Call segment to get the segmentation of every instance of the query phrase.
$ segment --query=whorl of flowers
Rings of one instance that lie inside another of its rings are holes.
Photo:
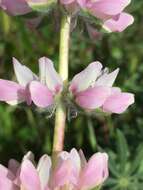
[[[95,153],[87,162],[82,151],[79,152],[75,149],[73,149],[69,152],[63,151],[57,155],[56,161],[54,159],[54,166],[51,158],[47,155],[43,155],[40,159],[37,166],[33,163],[35,163],[33,154],[30,152],[24,156],[23,160],[21,164],[15,160],[10,160],[8,168],[6,168],[2,165],[0,165],[0,189],[3,190],[55,190],[60,188],[70,190],[68,189],[75,190],[87,190],[92,189],[96,187],[102,186],[103,182],[107,179],[108,175],[108,155],[105,153]]]
[[[67,9],[66,10],[70,12],[70,14],[74,13],[78,13],[79,11],[83,11],[92,15],[101,20],[101,21],[103,28],[104,28],[110,32],[121,32],[134,22],[134,20],[133,16],[125,12],[124,9],[129,5],[131,1],[129,0],[60,0],[60,3],[62,7]],[[55,6],[59,4],[57,0],[1,0],[0,3],[0,7],[8,13],[12,15],[23,15],[33,11],[34,10],[43,12],[47,12],[47,11],[51,6]]]
[[[12,81],[0,79],[0,101],[4,101],[11,105],[15,105],[22,102],[26,102],[29,106],[33,103],[37,106],[41,108],[47,108],[53,105],[58,104],[57,99],[58,95],[61,94],[65,87],[61,78],[56,71],[51,60],[45,57],[39,58],[39,77],[35,74],[28,68],[20,63],[14,57],[13,62],[14,69],[18,83]],[[134,103],[134,94],[130,93],[121,92],[121,89],[117,87],[112,87],[115,80],[119,71],[119,68],[109,74],[108,68],[102,69],[103,65],[99,62],[93,62],[86,67],[83,71],[76,75],[74,77],[70,83],[68,92],[64,93],[64,97],[68,97],[69,92],[72,96],[72,100],[76,102],[78,105],[84,109],[93,110],[100,108],[102,111],[112,113],[121,113],[125,111],[128,107],[130,105]]]

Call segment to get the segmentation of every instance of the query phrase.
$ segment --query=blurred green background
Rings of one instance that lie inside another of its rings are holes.
[[[118,115],[114,115],[107,117],[101,114],[87,115],[81,112],[76,119],[69,118],[67,122],[65,145],[65,149],[70,150],[73,146],[78,149],[82,148],[88,157],[92,155],[95,151],[104,150],[110,154],[110,178],[107,182],[105,189],[120,190],[143,190],[143,10],[143,0],[134,0],[128,10],[135,18],[135,23],[122,33],[102,34],[101,39],[90,39],[86,31],[74,30],[72,34],[70,53],[70,79],[77,73],[83,69],[94,60],[98,60],[102,62],[104,66],[108,66],[112,70],[120,66],[120,72],[115,84],[124,90],[135,93],[136,99],[136,103],[127,110],[124,114]],[[10,17],[0,10],[0,78],[9,79],[15,79],[12,63],[12,57],[16,57],[24,64],[30,67],[33,71],[38,72],[38,59],[42,56],[46,56],[53,60],[57,69],[58,67],[58,47],[59,33],[54,31],[55,27],[50,17],[45,18],[45,24],[36,30],[27,28],[23,19],[16,17]],[[48,112],[41,112],[35,108],[19,105],[16,107],[11,107],[1,102],[0,105],[0,162],[7,165],[9,158],[15,158],[21,160],[22,156],[29,150],[33,151],[37,159],[44,153],[51,153],[53,133],[54,123],[54,114],[50,120]]]

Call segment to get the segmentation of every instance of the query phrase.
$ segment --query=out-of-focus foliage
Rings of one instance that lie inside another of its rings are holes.
[[[114,190],[121,190],[119,189],[126,190],[142,190],[143,184],[143,148],[142,150],[143,143],[139,144],[134,153],[134,155],[130,152],[126,139],[123,133],[119,130],[117,130],[116,135],[116,152],[113,152],[111,149],[108,151],[109,155],[109,159],[110,177],[106,184],[107,188]]]
[[[71,147],[82,148],[87,156],[101,148],[110,152],[112,162],[116,166],[111,166],[111,173],[110,188],[113,184],[115,189],[126,189],[118,186],[119,182],[123,184],[127,182],[125,176],[133,178],[135,184],[137,184],[137,176],[139,170],[134,171],[133,175],[130,165],[138,167],[141,162],[137,155],[142,152],[143,146],[143,13],[142,9],[143,5],[143,0],[132,0],[131,6],[129,6],[129,12],[133,14],[135,18],[135,23],[122,33],[111,33],[113,34],[102,33],[101,39],[90,39],[88,35],[87,30],[77,23],[78,27],[72,31],[72,36],[70,52],[70,78],[83,69],[91,62],[95,60],[101,61],[104,65],[112,69],[120,67],[120,72],[116,81],[117,86],[121,87],[123,90],[135,93],[136,97],[136,102],[133,106],[129,108],[127,112],[121,115],[113,115],[108,117],[100,114],[93,115],[85,114],[81,112],[77,118],[71,120],[72,113],[69,111],[69,120],[67,123],[65,145],[65,149],[69,150]],[[11,79],[16,79],[13,73],[12,58],[13,56],[17,58],[23,63],[30,67],[33,71],[38,72],[38,58],[45,55],[53,60],[57,69],[58,67],[58,45],[59,35],[58,31],[59,23],[56,19],[50,17],[46,17],[43,24],[36,30],[26,27],[22,18],[16,17],[9,17],[1,11],[0,14],[0,78]],[[0,159],[2,163],[6,163],[10,157],[20,159],[25,152],[32,150],[38,157],[46,152],[51,153],[54,122],[54,114],[49,120],[50,112],[42,112],[34,107],[28,107],[24,105],[20,105],[16,107],[12,107],[0,102]],[[117,145],[119,152],[114,153],[115,145]],[[122,158],[125,150],[130,154]],[[128,143],[129,149],[125,147],[126,142],[125,137]],[[117,175],[124,173],[128,175],[121,175],[122,179]],[[123,133],[116,130],[119,128]],[[117,174],[115,169],[117,169]]]

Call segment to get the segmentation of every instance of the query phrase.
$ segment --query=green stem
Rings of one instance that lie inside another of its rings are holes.
[[[5,35],[7,35],[10,31],[10,18],[5,12],[1,12],[1,15],[0,15],[2,18],[3,30]]]
[[[64,82],[64,85],[66,85],[68,81],[68,66],[69,48],[70,30],[71,16],[69,15],[64,14],[62,17],[61,24],[60,36],[60,40],[59,59],[59,73]],[[60,101],[59,104],[56,110],[55,119],[55,128],[54,133],[53,148],[53,152],[55,152],[55,153],[63,150],[64,143],[64,139],[66,120],[66,110],[60,99]],[[60,98],[61,100],[61,97]]]

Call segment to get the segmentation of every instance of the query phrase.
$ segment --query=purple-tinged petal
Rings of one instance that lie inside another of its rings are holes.
[[[29,160],[24,160],[21,166],[20,177],[21,183],[23,188],[27,190],[41,190],[39,177],[36,169],[33,165]]]
[[[52,166],[51,159],[48,155],[43,155],[39,161],[37,168],[38,174],[40,179],[41,185],[41,190],[47,190],[48,185],[50,177],[51,169]]]
[[[110,94],[111,91],[109,87],[108,87],[96,86],[98,87],[89,88],[86,90],[77,94],[76,97],[76,103],[80,106],[86,109],[95,109],[101,107]]]
[[[126,28],[132,24],[133,24],[134,20],[133,16],[129,14],[126,13],[122,13],[114,17],[112,17],[112,18],[105,21],[103,25],[103,28],[110,32],[121,32],[125,30]]]
[[[20,163],[17,161],[13,159],[10,159],[8,164],[8,168],[14,175],[15,176],[16,176],[17,172],[20,167]]]
[[[34,29],[38,27],[41,22],[43,18],[43,15],[38,16],[33,18],[29,18],[25,19],[25,22],[27,26],[31,29]]]
[[[134,103],[134,94],[130,93],[114,92],[116,93],[112,93],[111,96],[108,97],[103,106],[103,111],[111,113],[115,113],[119,114],[125,111],[130,105]]]
[[[74,77],[71,82],[70,88],[69,88],[72,93],[75,94],[79,92],[83,91],[90,87],[90,85],[92,85],[100,74],[101,73],[102,65],[100,62],[94,62],[90,64],[83,70],[83,71],[74,76]]]
[[[54,103],[53,100],[54,102],[53,97],[53,93],[49,90],[47,86],[44,85],[37,81],[34,81],[30,83],[29,88],[31,96],[31,98],[35,105],[37,105],[39,107],[44,108],[49,106],[53,104]]]
[[[24,65],[23,65],[20,63],[19,62],[17,59],[13,58],[13,61],[14,69],[17,79],[20,85],[21,84],[23,86],[25,86],[30,82],[34,80],[37,80],[37,76],[27,67]]]
[[[0,3],[0,7],[6,11],[8,13],[15,16],[18,15],[23,15],[28,13],[32,10],[31,9],[28,5],[25,0],[1,0]]]
[[[79,179],[79,186],[78,184],[79,189],[91,189],[102,184],[106,179],[108,176],[108,155],[105,153],[95,153],[90,159],[85,167],[82,171],[81,175]]]
[[[39,59],[39,63],[40,79],[43,84],[46,84],[51,91],[56,93],[60,91],[61,89],[62,91],[62,87],[63,83],[61,78],[58,74],[54,68],[53,63],[51,60],[45,57],[43,57]]]
[[[116,70],[110,73],[105,73],[99,77],[95,83],[96,86],[101,86],[112,87],[113,83],[114,83],[119,72],[119,68],[116,69]]]
[[[79,153],[79,154],[81,162],[81,168],[83,169],[87,163],[87,161],[84,154],[82,150],[80,148]]]
[[[97,30],[96,28],[91,25],[87,23],[86,26],[89,36],[91,40],[100,40],[102,37],[102,33]]]
[[[23,101],[25,99],[24,95],[25,91],[24,93],[24,88],[20,85],[16,83],[11,81],[5,80],[0,79],[0,101],[12,102],[13,100],[16,103],[20,102],[18,101]]]

